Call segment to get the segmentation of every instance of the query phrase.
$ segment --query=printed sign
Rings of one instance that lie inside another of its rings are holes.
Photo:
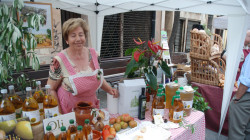
[[[46,126],[50,125],[52,129],[51,129],[53,133],[55,136],[59,135],[61,131],[60,129],[62,126],[66,126],[64,127],[69,128],[67,127],[71,124],[69,124],[69,120],[73,119],[76,123],[75,112],[71,112],[71,113],[66,114],[51,118],[47,119],[44,119],[43,121],[44,127],[44,131],[46,134],[47,130],[46,132]]]

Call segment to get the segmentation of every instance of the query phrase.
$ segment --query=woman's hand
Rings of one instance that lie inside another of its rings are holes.
[[[112,88],[109,92],[109,94],[113,95],[114,98],[118,98],[119,96],[118,90],[114,88]]]

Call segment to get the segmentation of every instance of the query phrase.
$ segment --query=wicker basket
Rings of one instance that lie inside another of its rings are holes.
[[[219,80],[219,75],[225,73],[225,62],[220,58],[216,58],[211,60],[207,60],[201,59],[191,58],[191,81],[192,81],[196,82],[210,85],[219,86],[220,81]]]
[[[197,59],[210,60],[215,58],[219,58],[222,51],[223,51],[222,44],[222,40],[221,36],[216,34],[212,35],[212,40],[207,34],[203,33],[199,33],[193,31],[189,31],[191,32],[191,36],[190,53],[190,57],[197,58]],[[212,56],[211,53],[211,49],[214,44],[217,44],[219,47],[219,53],[215,55]]]

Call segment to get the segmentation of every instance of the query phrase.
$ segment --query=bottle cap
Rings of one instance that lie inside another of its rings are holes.
[[[176,95],[180,95],[180,91],[176,91]]]
[[[70,124],[74,124],[74,120],[72,119],[70,119],[69,122]]]
[[[184,88],[182,87],[180,87],[180,90],[184,90]]]
[[[155,95],[161,97],[162,95],[162,93],[158,93]]]
[[[31,87],[26,87],[26,91],[31,91]]]
[[[88,124],[89,123],[89,119],[85,119],[85,124]]]
[[[62,126],[61,129],[61,131],[66,131],[66,127],[64,126]]]
[[[1,89],[1,93],[3,94],[7,94],[7,89]]]
[[[9,90],[13,90],[14,88],[14,86],[13,85],[9,85],[8,88]]]
[[[159,88],[163,88],[163,85],[161,84],[159,84]]]
[[[162,93],[162,89],[158,89],[157,93]]]
[[[51,126],[49,124],[47,127],[46,125],[46,130],[49,131],[51,130]]]
[[[36,81],[36,85],[41,85],[41,81]]]
[[[176,83],[178,83],[178,80],[173,81]]]
[[[50,85],[45,85],[45,88],[48,89],[50,88]]]
[[[82,130],[82,126],[80,124],[78,127],[77,125],[77,130],[81,130],[80,131]]]

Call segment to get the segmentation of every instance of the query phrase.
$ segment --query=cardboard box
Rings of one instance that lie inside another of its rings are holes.
[[[143,87],[146,88],[146,85],[144,79],[134,79],[132,80],[124,80],[123,83],[119,83],[119,114],[123,114],[126,113],[130,114],[130,116],[134,117],[138,117],[139,98],[139,97],[141,94],[141,90]]]

